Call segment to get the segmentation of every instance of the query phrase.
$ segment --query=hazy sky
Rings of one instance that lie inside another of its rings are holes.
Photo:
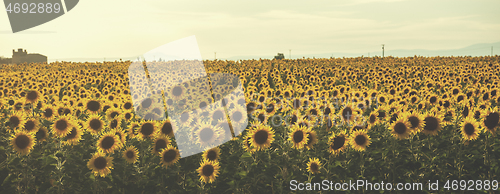
[[[385,44],[387,52],[391,49],[456,49],[479,43],[490,43],[500,41],[500,0],[494,0],[337,0],[317,0],[301,1],[275,0],[271,1],[257,0],[224,0],[218,1],[196,0],[179,1],[165,0],[132,0],[112,1],[84,0],[66,14],[47,23],[18,33],[12,33],[6,11],[0,14],[0,56],[11,57],[12,49],[25,48],[30,53],[40,53],[48,56],[50,61],[60,58],[132,57],[140,55],[159,46],[195,34],[203,59],[213,59],[216,51],[218,59],[236,56],[274,55],[279,52],[287,53],[292,48],[292,58],[305,54],[337,52],[367,52],[381,50],[381,44]]]

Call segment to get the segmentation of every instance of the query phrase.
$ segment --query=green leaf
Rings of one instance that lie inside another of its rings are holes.
[[[250,152],[247,152],[243,153],[240,159],[243,161],[248,162],[253,160],[252,156]]]
[[[3,187],[6,183],[8,184],[10,180],[12,174],[9,174],[4,180],[2,184]]]
[[[247,173],[246,171],[242,171],[238,172],[238,175],[242,177],[244,177],[248,174]]]

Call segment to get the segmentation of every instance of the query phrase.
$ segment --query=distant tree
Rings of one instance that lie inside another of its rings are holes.
[[[284,54],[283,53],[279,53],[273,58],[276,59],[284,59]]]

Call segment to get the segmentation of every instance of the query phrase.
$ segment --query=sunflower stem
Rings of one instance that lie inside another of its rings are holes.
[[[486,152],[485,157],[485,163],[487,171],[487,176],[488,180],[491,180],[490,173],[490,165],[489,148],[489,134],[490,133],[486,132],[486,137],[485,148]]]

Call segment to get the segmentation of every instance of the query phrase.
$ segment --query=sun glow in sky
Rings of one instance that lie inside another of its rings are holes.
[[[112,1],[84,0],[79,2],[71,11],[60,17],[39,26],[13,34],[11,30],[6,12],[0,13],[0,56],[10,57],[13,49],[22,48],[27,49],[28,53],[40,53],[49,57],[49,62],[59,58],[68,59],[72,58],[127,57],[139,56],[157,47],[182,38],[195,35],[203,59],[213,59],[215,51],[218,59],[239,56],[251,56],[272,55],[281,52],[288,56],[289,48],[296,57],[307,54],[337,52],[367,52],[379,50],[381,44],[390,45],[390,49],[456,49],[479,43],[490,43],[500,41],[500,15],[498,11],[500,0],[442,0],[338,0],[286,1],[282,0],[270,1],[259,0],[247,1],[231,1],[227,0],[213,1],[155,1],[151,0],[135,1],[128,0]]]

